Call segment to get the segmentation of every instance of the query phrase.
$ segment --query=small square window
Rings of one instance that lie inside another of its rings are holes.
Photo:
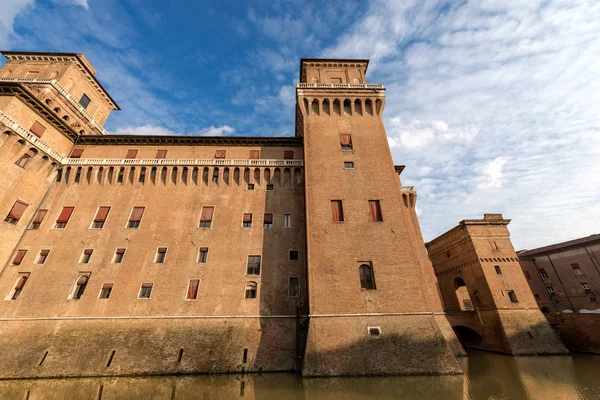
[[[199,250],[198,262],[201,263],[205,263],[207,262],[208,254],[208,247],[201,247]]]
[[[299,260],[299,250],[289,250],[289,260]]]
[[[252,213],[244,213],[243,216],[243,227],[246,228],[250,228],[252,225]]]
[[[155,263],[164,263],[165,261],[167,250],[167,248],[165,247],[161,247],[157,249],[157,255],[156,253]]]
[[[498,275],[502,274],[501,267],[497,265],[494,266],[496,274],[498,274]]]
[[[344,169],[354,169],[354,163],[352,162],[346,161],[348,162],[344,162]]]
[[[141,299],[150,299],[153,287],[153,283],[142,283],[139,293],[138,298]]]
[[[80,263],[89,263],[90,260],[93,252],[93,249],[85,249],[82,254],[80,259]]]
[[[255,186],[253,185],[255,184],[249,183],[247,186],[247,190],[252,191],[253,191]]]
[[[104,283],[101,289],[101,291],[99,295],[99,299],[109,299],[110,296],[113,288],[113,284],[111,283]]]
[[[381,335],[381,328],[379,327],[367,327],[368,334],[371,336],[377,337]]]
[[[267,184],[266,187],[266,191],[273,191],[274,189],[274,185],[272,184]]]
[[[113,258],[113,263],[122,263],[124,258],[124,256],[126,249],[124,248],[118,248],[115,253],[114,257]]]

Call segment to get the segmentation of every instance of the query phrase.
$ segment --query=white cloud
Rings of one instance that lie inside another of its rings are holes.
[[[88,10],[89,8],[88,0],[73,0],[73,3],[78,6],[80,6]]]
[[[15,35],[13,28],[16,17],[30,8],[34,4],[34,0],[3,0],[2,2],[0,14],[0,48],[5,49],[10,48],[11,40]]]
[[[484,212],[500,212],[513,221],[509,227],[516,248],[531,248],[598,232],[600,215],[600,112],[600,3],[592,0],[571,1],[470,1],[464,2],[375,0],[333,46],[322,51],[322,55],[370,59],[369,81],[386,84],[386,113],[384,118],[390,145],[396,162],[407,166],[402,175],[403,184],[415,185],[419,193],[420,218],[425,239],[429,241],[466,218],[480,218]]]
[[[141,135],[176,135],[177,133],[167,128],[151,125],[145,125],[141,126],[126,126],[117,128],[112,134],[118,134]]]
[[[208,128],[201,130],[200,133],[201,136],[221,136],[234,134],[235,130],[234,128],[227,125],[226,125],[218,127],[212,126]]]

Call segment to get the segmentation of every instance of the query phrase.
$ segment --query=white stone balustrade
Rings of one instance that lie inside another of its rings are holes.
[[[298,83],[297,88],[340,88],[363,89],[385,89],[384,85],[380,84],[354,84],[332,83]]]
[[[416,193],[415,187],[413,186],[402,186],[402,192],[412,193]]]
[[[34,134],[19,124],[7,115],[0,110],[0,122],[9,128],[14,132],[43,152],[57,161],[61,162],[64,158],[64,156],[46,144],[39,138]]]

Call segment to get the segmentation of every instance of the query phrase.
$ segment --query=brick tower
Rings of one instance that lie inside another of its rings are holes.
[[[306,376],[325,375],[455,373],[460,370],[449,342],[455,337],[443,315],[432,268],[428,260],[414,210],[415,192],[408,188],[403,196],[398,174],[403,168],[394,166],[382,119],[385,98],[383,85],[366,83],[367,60],[302,59],[297,95],[296,135],[303,137],[304,144],[308,282],[310,319],[303,372]]]

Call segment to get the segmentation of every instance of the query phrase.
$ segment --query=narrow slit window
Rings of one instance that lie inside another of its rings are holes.
[[[245,298],[248,299],[255,299],[257,296],[257,283],[255,282],[248,282],[245,287]]]
[[[196,300],[197,298],[199,286],[199,279],[191,279],[188,284],[187,296],[187,300]]]
[[[554,295],[555,293],[555,292],[552,286],[547,286],[546,288],[547,290],[550,295]]]
[[[271,228],[273,225],[273,214],[271,213],[266,213],[264,214],[263,223],[263,227],[266,228]]]
[[[165,247],[160,247],[157,249],[157,253],[155,259],[155,263],[164,263],[166,258],[167,250],[167,248]]]
[[[13,224],[17,224],[20,219],[28,206],[28,204],[19,200],[17,200],[13,205],[10,211],[6,217],[4,221]]]
[[[145,207],[134,207],[132,210],[131,214],[129,219],[127,228],[134,229],[135,229],[139,228],[141,221],[143,215],[145,210]]]
[[[515,292],[512,290],[508,290],[507,292],[510,300],[513,303],[517,303],[518,301]]]
[[[212,224],[212,221],[214,213],[214,207],[210,206],[204,206],[202,208],[200,222],[200,228],[210,228]]]
[[[299,277],[289,277],[289,297],[299,297]]]
[[[109,299],[110,296],[113,288],[113,284],[111,283],[104,283],[102,286],[101,291],[99,295],[99,299]]]
[[[341,134],[340,137],[340,143],[342,150],[352,150],[353,148],[351,135],[349,134]]]
[[[501,273],[502,275],[501,267],[498,265],[496,265],[494,266],[496,274],[500,275]]]
[[[86,264],[87,262],[88,264],[90,260],[93,253],[93,249],[84,249],[80,259],[80,263]]]
[[[125,248],[117,248],[113,259],[113,263],[122,263],[123,261],[126,250]]]
[[[92,228],[95,229],[101,229],[103,228],[108,215],[110,211],[111,207],[106,206],[102,206],[98,208],[98,209],[92,224]]]
[[[380,201],[378,200],[370,200],[369,203],[369,208],[371,221],[378,222],[384,221],[383,220],[382,214],[381,210]]]
[[[207,261],[208,255],[208,251],[209,251],[208,247],[201,247],[199,250],[198,262],[201,263],[206,263]]]
[[[539,273],[541,278],[544,280],[548,279],[548,276],[545,270],[545,269],[542,268],[538,270]]]
[[[153,283],[142,283],[138,297],[140,299],[150,299],[153,288]]]
[[[243,227],[246,228],[250,228],[252,225],[252,213],[244,213],[243,216]]]
[[[46,215],[48,211],[49,210],[44,209],[40,209],[37,214],[33,221],[31,226],[30,229],[38,229],[40,226]]]
[[[63,207],[56,221],[54,228],[57,229],[64,229],[67,225],[73,212],[75,207]]]
[[[291,228],[292,226],[292,221],[291,214],[284,214],[283,217],[283,228]]]
[[[40,251],[36,264],[43,264],[45,263],[50,252],[50,250],[45,249]]]
[[[14,163],[20,167],[24,168],[27,164],[30,161],[31,157],[29,154],[25,154]]]
[[[343,222],[344,220],[343,208],[342,201],[340,200],[332,200],[331,202],[332,216],[332,220],[335,222]]]
[[[250,255],[249,257],[248,255],[247,270],[247,275],[260,275],[261,261],[261,256],[259,255]]]
[[[20,265],[22,262],[27,252],[27,250],[18,250],[13,260],[12,264],[15,265]]]

